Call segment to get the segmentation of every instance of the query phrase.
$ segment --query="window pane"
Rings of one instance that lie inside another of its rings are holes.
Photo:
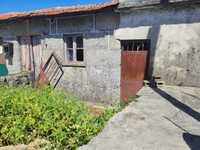
[[[50,34],[56,34],[56,30],[57,26],[56,23],[57,25],[56,20],[52,19],[50,21],[50,25],[51,29],[50,27],[51,31],[50,29]]]
[[[138,40],[134,41],[135,45],[134,43],[134,50],[137,51],[141,50],[142,48],[141,42],[142,43],[141,41],[136,41]]]
[[[78,48],[83,48],[83,37],[79,36],[76,38],[77,49]]]
[[[73,61],[73,49],[69,49],[67,50],[68,54],[67,53],[68,59],[69,61]]]
[[[0,37],[0,54],[3,54],[3,38]]]
[[[150,48],[150,40],[123,40],[125,41],[121,41],[121,49],[124,51],[142,51],[149,50]]]
[[[83,49],[81,50],[77,50],[76,56],[77,54],[76,58],[77,56],[77,61],[84,61],[84,53]]]
[[[67,48],[73,48],[73,38],[72,37],[68,37],[66,38]]]
[[[65,36],[64,37],[66,43],[67,55],[68,62],[69,61],[84,61],[84,54],[83,43],[83,39],[82,35],[70,35],[72,36],[67,35]]]

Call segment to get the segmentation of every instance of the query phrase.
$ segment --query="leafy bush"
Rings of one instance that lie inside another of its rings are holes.
[[[100,116],[96,116],[89,112],[89,108],[81,102],[75,97],[57,90],[55,91],[48,87],[41,89],[34,89],[30,87],[14,87],[0,86],[0,146],[22,144],[27,144],[37,139],[44,139],[50,141],[53,146],[53,149],[75,149],[79,146],[85,144],[90,141],[92,137],[96,136],[99,131],[104,127],[105,123],[116,111],[113,109],[106,109]]]

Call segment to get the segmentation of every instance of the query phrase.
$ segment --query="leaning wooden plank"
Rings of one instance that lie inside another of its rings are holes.
[[[40,67],[40,74],[37,80],[37,84],[38,84],[37,86],[49,84],[53,87],[55,88],[60,80],[62,76],[64,73],[64,71],[63,71],[61,62],[60,62],[57,57],[53,52],[50,57],[48,59],[45,65],[43,66],[45,67]],[[58,72],[62,72],[61,73],[58,77]]]

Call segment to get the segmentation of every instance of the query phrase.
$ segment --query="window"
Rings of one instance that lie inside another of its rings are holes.
[[[82,36],[78,36],[76,39],[76,47],[77,45],[76,50],[76,57],[77,61],[83,61],[84,60],[83,55],[83,40]]]
[[[0,54],[3,54],[3,40],[0,36]]]
[[[64,36],[64,38],[66,45],[66,52],[67,60],[70,61],[79,62],[83,62],[84,60],[84,55],[83,40],[83,36],[81,35],[75,35],[71,36]]]
[[[3,44],[3,48],[5,55],[5,59],[8,60],[8,64],[11,65],[13,65],[13,43],[8,42],[4,42]]]
[[[68,59],[69,61],[73,61],[73,37],[67,37],[66,39],[67,49],[67,53]]]
[[[57,20],[55,19],[49,19],[49,24],[50,28],[49,31],[50,29],[50,34],[56,34],[57,32]]]
[[[0,64],[5,64],[5,59],[3,51],[3,41],[1,37],[0,40]]]
[[[122,40],[121,43],[121,49],[124,51],[146,51],[150,49],[150,40]]]
[[[6,60],[8,60],[8,64],[11,65],[13,64],[13,43],[8,42],[4,42],[2,38],[0,38],[0,59],[1,59],[0,61],[1,63],[5,63]]]

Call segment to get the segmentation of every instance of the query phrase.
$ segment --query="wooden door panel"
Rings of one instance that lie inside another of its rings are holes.
[[[0,64],[6,64],[6,62],[5,57],[3,53],[1,54],[0,52]]]
[[[21,54],[21,59],[22,71],[32,71],[33,65],[32,66],[32,61],[31,46],[31,38],[28,36],[22,36],[24,37],[20,37],[19,42],[20,42]]]
[[[36,78],[39,74],[40,70],[40,66],[42,62],[42,52],[41,41],[41,37],[39,36],[32,36],[32,44],[33,54],[33,58],[34,62],[33,62],[34,64],[35,74]]]

